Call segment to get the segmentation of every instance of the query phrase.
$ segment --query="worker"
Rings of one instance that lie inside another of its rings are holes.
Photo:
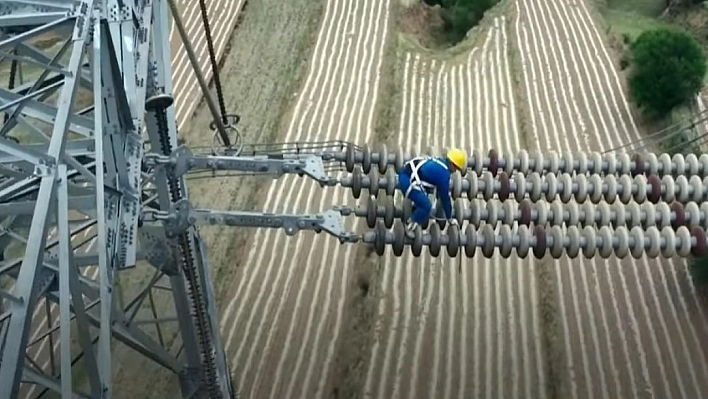
[[[432,205],[427,193],[427,189],[435,189],[445,214],[450,224],[457,225],[457,220],[452,218],[452,201],[450,195],[450,178],[453,173],[463,170],[467,167],[466,155],[462,150],[455,148],[449,150],[446,157],[418,157],[407,162],[398,172],[398,187],[407,199],[413,203],[414,209],[407,222],[406,235],[410,238],[414,238],[416,228],[424,224],[430,216]]]

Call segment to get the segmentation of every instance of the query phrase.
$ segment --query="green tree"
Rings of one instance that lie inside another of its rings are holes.
[[[703,78],[706,72],[706,58],[700,46],[693,37],[686,33],[670,29],[660,29],[642,32],[630,46],[631,68],[629,78],[629,89],[634,102],[650,117],[663,117],[674,108],[691,100],[702,87]]]
[[[704,288],[708,286],[708,257],[704,256],[699,257],[695,257],[689,261],[689,269],[693,280],[696,285]]]

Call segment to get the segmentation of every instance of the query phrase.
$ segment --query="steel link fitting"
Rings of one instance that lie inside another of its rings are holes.
[[[638,175],[656,175],[660,176],[670,175],[676,177],[682,175],[703,177],[708,176],[708,153],[697,156],[693,154],[684,155],[663,153],[659,154],[649,153],[644,154],[614,153],[602,154],[598,152],[578,153],[530,153],[524,150],[514,153],[501,153],[491,148],[485,157],[479,149],[468,152],[468,169],[480,175],[484,171],[488,171],[495,176],[502,170],[509,175],[516,173],[528,174],[535,171],[540,174],[549,173],[589,174]],[[326,154],[327,158],[336,160],[344,163],[348,172],[353,172],[356,165],[360,165],[366,174],[373,169],[377,169],[382,175],[391,165],[398,171],[404,163],[417,156],[426,155],[440,156],[446,153],[445,149],[439,152],[434,149],[415,155],[399,149],[390,152],[385,144],[375,152],[366,144],[359,149],[350,143],[345,151]]]
[[[653,204],[648,202],[641,204],[634,202],[624,204],[617,202],[611,205],[605,202],[598,203],[586,202],[580,204],[576,202],[562,203],[558,201],[550,202],[541,201],[534,203],[527,199],[518,202],[514,200],[500,201],[496,199],[485,201],[477,199],[469,201],[458,199],[454,201],[452,216],[462,225],[465,221],[478,227],[485,223],[495,226],[499,223],[507,225],[576,226],[584,227],[619,226],[647,228],[653,226],[660,228],[670,227],[676,230],[679,226],[708,228],[708,202],[701,203],[691,202],[684,204],[678,202]],[[403,205],[395,205],[392,197],[385,197],[380,205],[374,198],[369,198],[365,205],[349,210],[339,212],[365,218],[368,228],[374,228],[380,219],[386,228],[391,228],[396,220],[407,221],[413,211],[409,201],[404,201]],[[436,209],[430,213],[430,220],[436,220]],[[438,220],[443,228],[445,224],[445,220]]]
[[[626,204],[632,201],[642,204],[647,201],[652,203],[677,201],[682,203],[693,202],[702,203],[708,194],[708,176],[702,179],[696,175],[688,177],[681,175],[676,178],[667,175],[660,178],[656,175],[621,176],[592,174],[588,176],[584,175],[573,175],[565,173],[558,175],[549,172],[543,176],[536,172],[526,175],[517,172],[511,179],[505,171],[495,177],[489,172],[483,172],[481,176],[471,171],[462,179],[459,174],[453,174],[450,183],[452,199],[461,198],[463,193],[470,199],[481,198],[487,201],[497,198],[503,201],[512,198],[520,202],[528,196],[534,203],[543,200],[551,202],[559,198],[561,202],[567,203],[573,200],[580,203],[588,201],[598,204],[602,201],[612,204],[616,201]],[[365,175],[357,167],[352,174],[341,179],[339,183],[344,187],[351,188],[354,197],[359,199],[363,188],[369,189],[370,194],[377,198],[379,190],[385,190],[387,195],[393,195],[397,182],[392,176],[380,177],[377,171],[373,168],[369,176]]]
[[[559,226],[546,227],[538,226],[531,229],[523,224],[515,229],[508,225],[501,225],[497,232],[491,224],[485,224],[479,228],[469,223],[462,231],[456,226],[450,226],[445,232],[436,224],[432,224],[428,232],[422,233],[419,227],[413,239],[406,237],[402,222],[396,221],[393,230],[387,230],[382,222],[378,223],[375,229],[364,234],[363,241],[372,244],[378,256],[382,256],[386,250],[386,246],[390,245],[395,256],[401,256],[406,246],[410,247],[412,254],[417,257],[421,255],[423,247],[428,247],[431,256],[438,257],[443,247],[451,258],[456,256],[462,249],[469,258],[476,256],[478,247],[485,258],[490,258],[497,253],[506,259],[512,255],[513,249],[520,258],[526,258],[531,250],[535,258],[540,259],[549,254],[556,259],[566,255],[571,258],[576,258],[581,255],[588,259],[597,256],[605,259],[614,255],[619,258],[630,256],[636,259],[646,255],[650,258],[679,256],[683,258],[693,255],[700,256],[708,253],[708,246],[705,229],[698,227],[689,228],[683,225],[675,231],[669,226],[660,229],[654,226],[644,229],[638,226],[631,228],[620,226],[614,229],[608,226],[603,226],[598,229],[588,226],[581,228],[572,225],[564,229]]]

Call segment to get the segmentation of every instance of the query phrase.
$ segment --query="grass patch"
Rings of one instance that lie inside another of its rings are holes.
[[[664,10],[666,1],[662,0],[607,0],[605,6],[609,8],[620,11],[625,11],[635,13],[635,14],[650,17],[659,17]]]
[[[357,249],[356,260],[350,267],[356,267],[356,272],[350,283],[357,285],[352,289],[348,290],[347,303],[348,314],[339,346],[337,359],[335,363],[333,385],[329,397],[336,399],[344,398],[352,399],[361,397],[361,389],[365,380],[376,319],[376,306],[379,299],[378,294],[381,289],[379,276],[383,270],[380,266],[381,259],[374,254],[368,254],[369,248],[361,246]]]
[[[672,154],[677,153],[681,153],[685,155],[689,153],[700,155],[702,149],[700,144],[704,140],[697,140],[702,133],[699,127],[695,126],[686,128],[679,133],[666,138],[657,146],[659,150]],[[690,106],[681,106],[674,109],[661,123],[663,124],[660,127],[670,126],[688,120],[693,117],[696,113]]]
[[[604,17],[613,32],[622,36],[627,36],[633,40],[643,32],[649,30],[664,28],[675,28],[675,26],[647,15],[641,13],[634,10],[614,9],[609,9],[602,13]]]

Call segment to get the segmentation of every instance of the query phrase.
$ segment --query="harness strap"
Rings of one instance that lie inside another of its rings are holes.
[[[419,172],[420,168],[427,162],[431,161],[437,163],[446,169],[448,169],[447,165],[438,159],[430,157],[419,157],[411,159],[406,165],[406,168],[410,168],[411,179],[411,183],[405,194],[405,198],[408,198],[412,190],[426,191],[423,189],[436,189],[435,185],[421,179]]]

